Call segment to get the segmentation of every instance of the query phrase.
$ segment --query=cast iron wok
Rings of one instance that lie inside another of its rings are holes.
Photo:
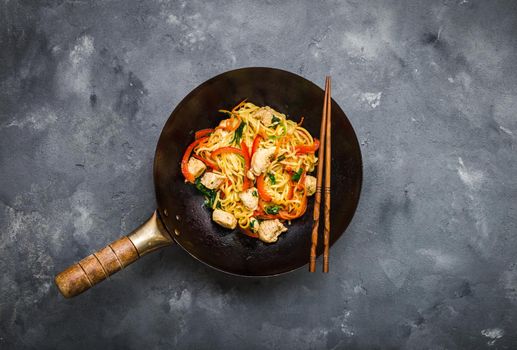
[[[77,295],[133,262],[143,255],[162,247],[176,243],[198,260],[216,269],[231,274],[245,276],[272,276],[292,271],[308,263],[309,257],[313,202],[311,197],[305,216],[293,221],[286,233],[281,235],[277,243],[269,244],[246,236],[237,230],[232,231],[220,227],[211,220],[211,211],[203,205],[204,199],[192,185],[185,184],[180,167],[181,158],[186,148],[193,140],[193,132],[199,129],[214,127],[224,116],[216,111],[220,109],[229,109],[245,98],[258,105],[268,105],[296,120],[304,116],[304,126],[314,135],[319,135],[319,129],[324,93],[317,85],[293,73],[273,68],[243,68],[223,73],[201,84],[185,97],[172,113],[164,127],[158,142],[154,162],[154,180],[157,203],[157,209],[147,222],[127,236],[123,237],[68,268],[56,276],[56,284],[65,298]],[[341,236],[352,219],[358,203],[362,180],[362,163],[360,149],[356,135],[348,119],[336,102],[332,100],[332,219],[330,241],[331,245]]]

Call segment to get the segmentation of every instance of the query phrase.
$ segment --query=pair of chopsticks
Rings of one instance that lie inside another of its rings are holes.
[[[330,209],[331,205],[330,196],[331,185],[330,181],[331,177],[331,89],[331,77],[327,75],[325,83],[325,93],[322,116],[320,131],[320,146],[318,154],[317,183],[315,196],[315,200],[313,216],[313,223],[311,239],[310,261],[309,272],[315,272],[316,258],[316,250],[318,242],[318,236],[320,213],[321,198],[323,174],[323,158],[325,155],[325,180],[324,191],[325,195],[324,210],[324,241],[323,264],[323,272],[328,274],[329,268],[329,250],[330,228]]]

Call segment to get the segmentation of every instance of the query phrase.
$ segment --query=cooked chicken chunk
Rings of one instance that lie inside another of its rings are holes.
[[[215,130],[212,135],[215,136],[219,136],[219,139],[226,137],[229,133],[229,132],[223,129],[218,128],[218,129]]]
[[[272,157],[275,152],[275,147],[264,149],[258,149],[253,155],[251,162],[251,169],[253,174],[257,176],[261,174],[266,171],[269,166],[271,162]]]
[[[199,177],[206,169],[206,165],[200,160],[193,157],[190,157],[187,165],[188,169],[189,172],[194,175],[195,178]]]
[[[307,192],[307,196],[311,196],[316,192],[316,188],[317,180],[314,176],[311,176],[309,175],[305,177],[305,187]]]
[[[251,216],[249,221],[250,223],[250,230],[253,232],[257,232],[259,228],[260,223],[259,222],[256,218],[252,217]]]
[[[267,243],[273,243],[277,241],[279,235],[288,229],[277,219],[273,220],[266,220],[260,223],[258,231],[259,239]]]
[[[251,170],[248,170],[246,174],[247,178],[251,180],[251,181],[255,181],[255,176]]]
[[[219,124],[220,127],[225,128],[229,127],[231,122],[231,118],[226,119],[222,120]]]
[[[272,124],[273,116],[273,112],[271,108],[269,107],[262,107],[257,110],[254,114],[254,116],[260,120],[265,126],[269,126]]]
[[[221,226],[230,229],[235,229],[236,225],[237,225],[237,221],[234,215],[219,209],[215,209],[213,212],[212,217],[213,221],[220,225]]]
[[[257,208],[259,199],[257,190],[254,186],[240,193],[239,196],[245,207],[251,210],[255,210]]]
[[[217,174],[213,172],[206,172],[201,179],[201,182],[206,188],[211,189],[216,189],[220,187],[223,182],[225,178],[224,176]]]

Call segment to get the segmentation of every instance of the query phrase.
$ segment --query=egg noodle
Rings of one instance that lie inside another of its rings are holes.
[[[315,153],[319,146],[318,140],[313,138],[309,132],[301,126],[303,119],[298,123],[289,119],[283,114],[269,107],[260,107],[250,102],[243,101],[231,110],[222,110],[229,118],[222,120],[215,129],[204,129],[196,132],[196,141],[190,145],[185,154],[182,169],[187,180],[194,182],[193,178],[184,167],[185,160],[192,156],[204,162],[208,170],[225,178],[217,190],[213,191],[213,198],[207,202],[210,209],[221,209],[233,215],[244,232],[249,232],[251,217],[261,220],[273,219],[290,220],[303,216],[307,205],[307,192],[304,181],[307,173],[313,172],[317,161]],[[266,171],[256,177],[250,174],[250,165],[254,154],[261,149],[274,149],[274,153],[270,158]],[[258,208],[254,210],[248,209],[239,198],[239,193],[256,185],[258,191],[254,191],[253,195],[259,198]],[[264,111],[266,111],[268,122],[264,122]]]

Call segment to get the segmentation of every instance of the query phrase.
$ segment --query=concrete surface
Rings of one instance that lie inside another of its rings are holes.
[[[371,348],[436,349],[517,349],[517,149],[517,2],[507,1],[210,1],[3,1],[0,6],[0,335],[0,348],[69,349],[340,349]],[[174,247],[149,256],[75,300],[64,300],[53,285],[53,276],[66,266],[136,227],[152,212],[154,205],[151,164],[158,135],[172,108],[194,87],[222,71],[245,66],[271,66],[293,71],[322,85],[325,73],[333,76],[333,96],[350,117],[361,141],[365,166],[363,195],[353,223],[332,251],[330,275],[309,275],[304,269],[279,278],[260,280],[234,278],[209,269]]]

